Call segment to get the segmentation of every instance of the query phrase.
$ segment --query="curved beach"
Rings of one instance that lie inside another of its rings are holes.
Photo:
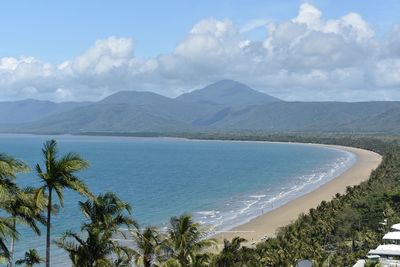
[[[300,214],[308,212],[310,208],[315,208],[323,201],[329,201],[338,193],[342,194],[346,191],[346,187],[356,185],[368,179],[372,170],[378,167],[382,159],[381,155],[371,151],[356,148],[333,145],[308,144],[303,145],[317,146],[327,148],[333,148],[343,150],[355,154],[357,158],[356,162],[348,169],[338,176],[311,192],[297,198],[260,216],[253,219],[247,223],[241,225],[234,228],[230,231],[223,232],[213,236],[219,241],[226,239],[231,239],[236,236],[244,237],[250,243],[257,242],[266,236],[273,236],[279,228],[288,224],[297,219]]]

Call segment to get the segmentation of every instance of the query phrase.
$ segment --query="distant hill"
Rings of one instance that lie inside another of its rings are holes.
[[[19,101],[8,101],[0,102],[0,124],[15,124],[35,121],[51,115],[74,109],[75,108],[89,104],[89,102],[69,102],[57,103],[49,101],[45,101],[30,99]]]
[[[262,93],[251,88],[244,84],[235,81],[229,80],[223,80],[207,86],[205,88],[196,90],[192,92],[183,94],[175,99],[182,101],[192,103],[204,103],[217,104],[231,106],[240,106],[257,105],[282,101],[279,99]]]
[[[176,98],[170,98],[149,92],[123,91],[111,95],[100,101],[91,103],[55,103],[47,101],[28,100],[13,102],[0,102],[0,111],[5,115],[0,122],[0,132],[60,133],[105,132],[185,132],[208,131],[254,131],[277,132],[297,131],[308,132],[375,132],[400,133],[400,101],[385,102],[381,101],[348,103],[344,102],[287,102],[257,91],[243,84],[229,80],[223,80],[190,93],[184,94]]]
[[[383,116],[387,117],[386,113],[392,114],[392,110],[400,110],[400,102],[358,102],[354,103],[334,102],[279,102],[266,105],[253,106],[240,109],[233,109],[221,119],[209,126],[223,130],[250,130],[273,131],[325,131],[334,132],[345,131],[343,132],[354,131],[372,132],[400,131],[400,124],[395,125],[390,123],[377,123],[380,121],[379,116]],[[400,121],[400,112],[395,116]],[[391,117],[390,121],[394,120]]]

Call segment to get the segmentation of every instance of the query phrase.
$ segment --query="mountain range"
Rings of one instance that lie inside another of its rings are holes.
[[[169,132],[231,131],[300,132],[352,132],[395,133],[400,132],[400,102],[394,101],[348,102],[288,102],[255,90],[242,83],[230,80],[223,80],[200,89],[182,95],[175,98],[170,98],[149,92],[127,91],[118,92],[97,102],[68,102],[58,103],[30,99],[12,102],[0,102],[0,132],[35,133],[75,133],[97,132],[102,133]]]

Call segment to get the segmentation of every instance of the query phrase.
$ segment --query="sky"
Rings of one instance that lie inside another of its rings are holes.
[[[98,100],[120,90],[150,91],[171,97],[193,90],[222,79],[231,79],[242,82],[258,90],[286,100],[313,101],[343,101],[400,100],[400,15],[400,1],[396,0],[314,0],[306,1],[284,0],[204,0],[200,1],[186,0],[109,1],[93,0],[79,1],[16,0],[0,2],[2,13],[0,17],[0,101],[30,98],[58,101],[69,101]]]

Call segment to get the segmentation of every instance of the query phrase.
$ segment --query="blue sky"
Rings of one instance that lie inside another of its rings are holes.
[[[226,0],[116,1],[87,0],[83,1],[17,0],[1,2],[0,31],[0,100],[11,100],[27,98],[49,99],[57,101],[72,100],[96,100],[120,90],[146,90],[173,97],[221,79],[232,79],[241,81],[259,90],[287,100],[400,100],[400,0],[377,1],[373,0],[311,0],[307,1],[279,0],[230,1]]]
[[[255,19],[269,19],[273,21],[284,21],[296,16],[300,4],[306,1],[289,0],[258,0],[254,1],[236,0],[170,0],[166,1],[160,0],[133,1],[125,0],[110,1],[98,0],[75,0],[63,1],[45,0],[33,1],[29,0],[17,1],[1,1],[0,6],[3,11],[0,17],[0,34],[2,41],[0,48],[0,57],[30,55],[50,62],[57,63],[77,55],[93,44],[95,40],[111,36],[132,37],[135,43],[135,55],[140,56],[155,56],[161,53],[168,53],[182,40],[194,24],[204,18],[213,17],[217,19],[223,19],[227,18],[242,26]],[[307,1],[313,4],[323,11],[326,18],[335,18],[352,11],[359,13],[367,20],[378,33],[384,33],[395,24],[400,22],[400,1],[396,0],[338,0]],[[265,35],[264,31],[257,31],[254,35]]]

